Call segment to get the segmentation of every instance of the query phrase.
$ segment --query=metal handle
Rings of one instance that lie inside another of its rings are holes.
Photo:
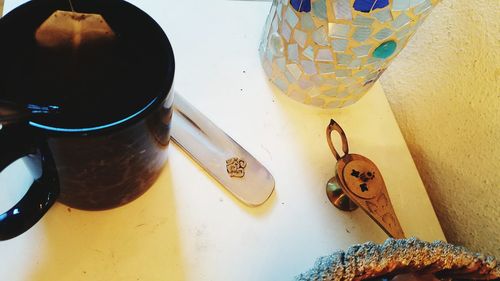
[[[347,138],[342,128],[332,119],[331,119],[329,124],[326,130],[327,134],[327,139],[330,149],[337,160],[339,160],[343,157],[349,153],[348,143]],[[333,144],[331,134],[334,130],[335,131],[340,135],[342,143],[342,150],[344,154],[344,155],[340,156]]]

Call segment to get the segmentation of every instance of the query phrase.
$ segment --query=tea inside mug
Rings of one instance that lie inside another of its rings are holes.
[[[163,85],[167,55],[162,51],[165,47],[158,43],[156,30],[152,30],[147,23],[139,21],[134,22],[134,15],[114,14],[112,5],[103,0],[101,5],[84,1],[78,1],[79,13],[85,20],[77,23],[80,30],[75,29],[74,14],[56,11],[67,9],[67,1],[46,1],[44,5],[53,5],[45,11],[24,17],[22,21],[14,22],[11,18],[5,19],[0,28],[0,32],[6,40],[0,45],[0,52],[5,58],[0,69],[0,97],[22,104],[53,105],[61,108],[60,113],[33,117],[32,123],[39,127],[59,131],[76,131],[107,127],[127,120],[148,108],[165,89]],[[105,19],[104,24],[100,24],[100,19]]]

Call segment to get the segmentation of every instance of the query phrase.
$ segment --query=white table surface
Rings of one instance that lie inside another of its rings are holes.
[[[289,280],[312,266],[316,258],[353,244],[368,241],[382,242],[388,237],[361,209],[350,213],[339,211],[330,204],[325,193],[325,183],[332,176],[335,162],[326,143],[325,130],[330,118],[334,118],[345,130],[349,138],[351,152],[363,154],[376,162],[383,175],[395,209],[405,233],[426,240],[445,239],[426,192],[382,89],[378,83],[361,101],[343,110],[324,110],[308,107],[290,100],[268,82],[260,65],[257,47],[270,2],[225,1],[221,0],[175,1],[132,1],[155,18],[164,29],[172,43],[176,57],[176,75],[175,88],[265,165],[276,178],[276,190],[264,205],[254,208],[245,206],[212,179],[177,147],[171,143],[169,150],[169,161],[158,181],[146,194],[126,206],[108,211],[94,212],[79,211],[57,203],[37,225],[22,235],[0,244],[0,280],[18,281],[35,280],[107,280],[133,281],[176,280]],[[21,1],[6,0],[4,12],[9,11]],[[21,174],[10,173],[7,177],[19,179]]]

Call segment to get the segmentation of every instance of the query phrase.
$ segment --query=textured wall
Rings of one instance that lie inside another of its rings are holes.
[[[445,0],[437,6],[407,46],[382,77],[382,83],[402,131],[425,184],[445,233],[450,242],[464,245],[473,250],[487,252],[500,257],[500,89],[499,81],[500,71],[500,12],[498,0]]]

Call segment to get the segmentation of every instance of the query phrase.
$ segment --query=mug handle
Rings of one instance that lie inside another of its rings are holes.
[[[7,126],[2,129],[0,124],[0,173],[8,166],[18,159],[24,156],[40,157],[42,169],[42,175],[34,181],[27,192],[19,202],[10,209],[0,215],[0,241],[11,239],[23,233],[37,223],[54,203],[58,197],[59,191],[59,184],[54,162],[45,141],[37,142],[34,134],[30,133],[28,127],[15,125]]]

